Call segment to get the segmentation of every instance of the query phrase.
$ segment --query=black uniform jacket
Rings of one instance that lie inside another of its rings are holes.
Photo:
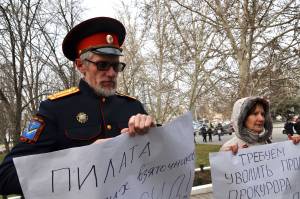
[[[81,79],[79,86],[79,91],[60,98],[41,102],[37,116],[40,120],[44,122],[44,126],[36,140],[29,140],[21,137],[21,142],[15,146],[9,154],[5,158],[0,167],[0,194],[22,194],[22,192],[12,158],[15,157],[48,152],[91,144],[97,139],[114,137],[120,134],[121,129],[128,127],[128,122],[130,117],[139,113],[146,114],[146,112],[139,101],[129,97],[117,94],[109,97],[101,97],[97,96],[85,81]]]

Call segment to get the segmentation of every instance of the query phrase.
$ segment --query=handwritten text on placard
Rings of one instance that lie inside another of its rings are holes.
[[[300,199],[300,188],[299,184],[300,176],[300,145],[294,145],[289,141],[272,144],[257,146],[241,150],[235,156],[230,152],[211,153],[210,158],[212,175],[212,179],[214,187],[214,194],[216,199],[257,199],[255,198],[278,199]]]

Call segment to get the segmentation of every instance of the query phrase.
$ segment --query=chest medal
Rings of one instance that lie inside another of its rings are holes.
[[[82,124],[86,123],[88,119],[88,115],[85,113],[81,112],[77,114],[76,118],[78,122]]]

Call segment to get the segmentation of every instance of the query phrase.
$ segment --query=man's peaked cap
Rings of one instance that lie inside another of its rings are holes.
[[[111,54],[122,55],[120,46],[123,44],[125,38],[126,32],[125,28],[121,22],[115,19],[107,17],[96,17],[82,22],[74,27],[69,32],[65,37],[63,41],[62,47],[64,55],[70,60],[74,61],[80,55],[82,50],[83,51],[87,49],[78,49],[78,46],[82,40],[98,34],[102,37],[102,33],[110,35],[111,42],[105,43],[101,41],[106,39],[104,38],[100,38],[101,42],[97,41],[99,43],[94,43],[88,48],[94,48],[98,49],[105,48],[103,54]],[[107,47],[109,52],[114,52],[112,53],[106,53]]]

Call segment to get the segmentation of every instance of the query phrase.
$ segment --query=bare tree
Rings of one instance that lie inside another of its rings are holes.
[[[173,0],[180,6],[203,17],[219,35],[219,37],[224,38],[223,44],[220,48],[224,56],[229,56],[226,61],[232,60],[231,64],[238,69],[239,87],[239,97],[255,94],[255,88],[251,76],[252,70],[266,66],[263,61],[262,53],[268,50],[267,48],[276,41],[278,46],[281,46],[287,50],[293,48],[298,43],[295,32],[299,29],[298,25],[299,19],[299,5],[296,0],[273,1],[251,1],[247,0],[239,1],[230,1],[208,0],[204,1],[209,8],[209,14],[200,12],[195,5],[199,5],[201,1],[181,1]]]
[[[24,89],[24,80],[26,67],[27,63],[26,52],[28,45],[30,42],[30,32],[32,29],[42,1],[34,1],[36,2],[26,1],[6,1],[0,5],[1,17],[1,26],[2,28],[1,35],[3,46],[0,53],[3,61],[2,64],[3,65],[2,70],[4,76],[5,74],[11,87],[6,90],[2,87],[0,88],[1,96],[1,100],[6,104],[5,107],[11,106],[11,112],[7,107],[7,113],[12,114],[7,118],[14,124],[13,135],[14,141],[16,141],[21,130],[22,106],[22,96]],[[7,92],[13,92],[14,96],[12,100],[9,100]]]
[[[196,0],[146,0],[137,2],[138,11],[123,14],[128,22],[130,29],[129,36],[131,41],[126,43],[125,52],[130,53],[128,60],[134,70],[130,70],[123,77],[125,83],[126,91],[140,97],[146,102],[151,112],[159,118],[170,118],[186,109],[192,110],[196,116],[214,115],[215,112],[222,112],[228,118],[234,101],[238,98],[250,95],[262,95],[278,99],[280,95],[273,96],[275,90],[287,92],[283,85],[289,84],[288,79],[295,78],[294,89],[289,91],[295,94],[298,90],[299,81],[297,77],[299,61],[299,13],[299,4],[296,0],[273,1],[252,1],[246,0],[242,1]],[[275,85],[278,77],[278,82],[285,80],[285,84],[279,84],[275,87],[265,83],[272,81]],[[142,25],[141,31],[137,24]],[[279,77],[278,72],[284,73]],[[138,34],[144,36],[138,38]]]
[[[0,66],[0,73],[3,83],[0,87],[0,93],[1,107],[5,108],[5,114],[3,115],[13,128],[7,128],[14,141],[18,138],[21,130],[25,123],[37,110],[39,102],[48,94],[54,90],[60,90],[65,87],[69,87],[76,84],[78,76],[72,64],[64,58],[60,50],[62,39],[68,30],[74,26],[80,12],[80,4],[73,0],[67,1],[51,1],[43,2],[39,0],[17,1],[7,0],[0,5],[0,43],[1,41],[0,54],[1,59]]]
[[[123,1],[121,4],[121,8],[118,12],[120,16],[117,16],[120,20],[126,27],[126,33],[127,31],[125,42],[123,46],[123,52],[125,56],[121,59],[127,64],[125,71],[121,75],[119,79],[120,83],[119,83],[121,91],[125,94],[134,96],[142,98],[143,102],[145,99],[145,95],[138,92],[141,88],[141,84],[143,83],[143,79],[144,75],[143,74],[145,62],[145,58],[141,51],[146,42],[146,37],[149,26],[148,21],[141,21],[138,13],[134,9],[137,2],[133,2],[133,4],[126,5]]]
[[[43,62],[49,69],[52,73],[52,92],[55,91],[60,90],[74,86],[78,84],[79,75],[76,71],[72,63],[63,56],[61,49],[62,38],[66,35],[69,30],[75,26],[81,18],[80,19],[80,14],[83,12],[80,1],[76,0],[63,1],[57,0],[50,0],[46,5],[43,11],[47,17],[43,16],[39,16],[38,24],[41,32],[43,36],[43,40],[46,44],[44,47],[44,53],[42,56]]]
[[[206,112],[204,115],[210,115],[204,109],[208,104],[209,98],[213,96],[219,96],[219,98],[224,99],[225,95],[220,90],[219,83],[228,79],[226,73],[222,72],[228,70],[223,64],[225,57],[220,55],[219,47],[223,43],[223,39],[218,37],[217,32],[216,34],[210,26],[210,22],[206,18],[177,5],[171,1],[166,1],[168,10],[172,17],[171,23],[173,26],[175,37],[175,47],[180,46],[177,51],[178,57],[174,61],[174,65],[181,65],[181,76],[185,77],[183,81],[185,82],[187,89],[185,96],[188,98],[187,103],[187,108],[193,112],[195,117],[202,113]],[[208,8],[204,2],[200,2],[198,12],[209,15]],[[220,106],[215,106],[211,110],[216,110]]]
[[[155,116],[159,123],[162,123],[177,115],[182,112],[182,104],[184,100],[184,97],[180,95],[179,89],[180,85],[176,83],[179,78],[179,66],[173,64],[172,60],[175,56],[172,46],[173,46],[174,36],[169,24],[170,17],[167,12],[165,2],[161,0],[153,1],[149,5],[147,1],[141,2],[136,1],[138,9],[135,16],[130,15],[132,12],[122,12],[123,20],[128,31],[127,41],[124,46],[125,58],[130,64],[123,76],[123,81],[126,89],[131,94],[138,96],[146,106],[150,114]]]

